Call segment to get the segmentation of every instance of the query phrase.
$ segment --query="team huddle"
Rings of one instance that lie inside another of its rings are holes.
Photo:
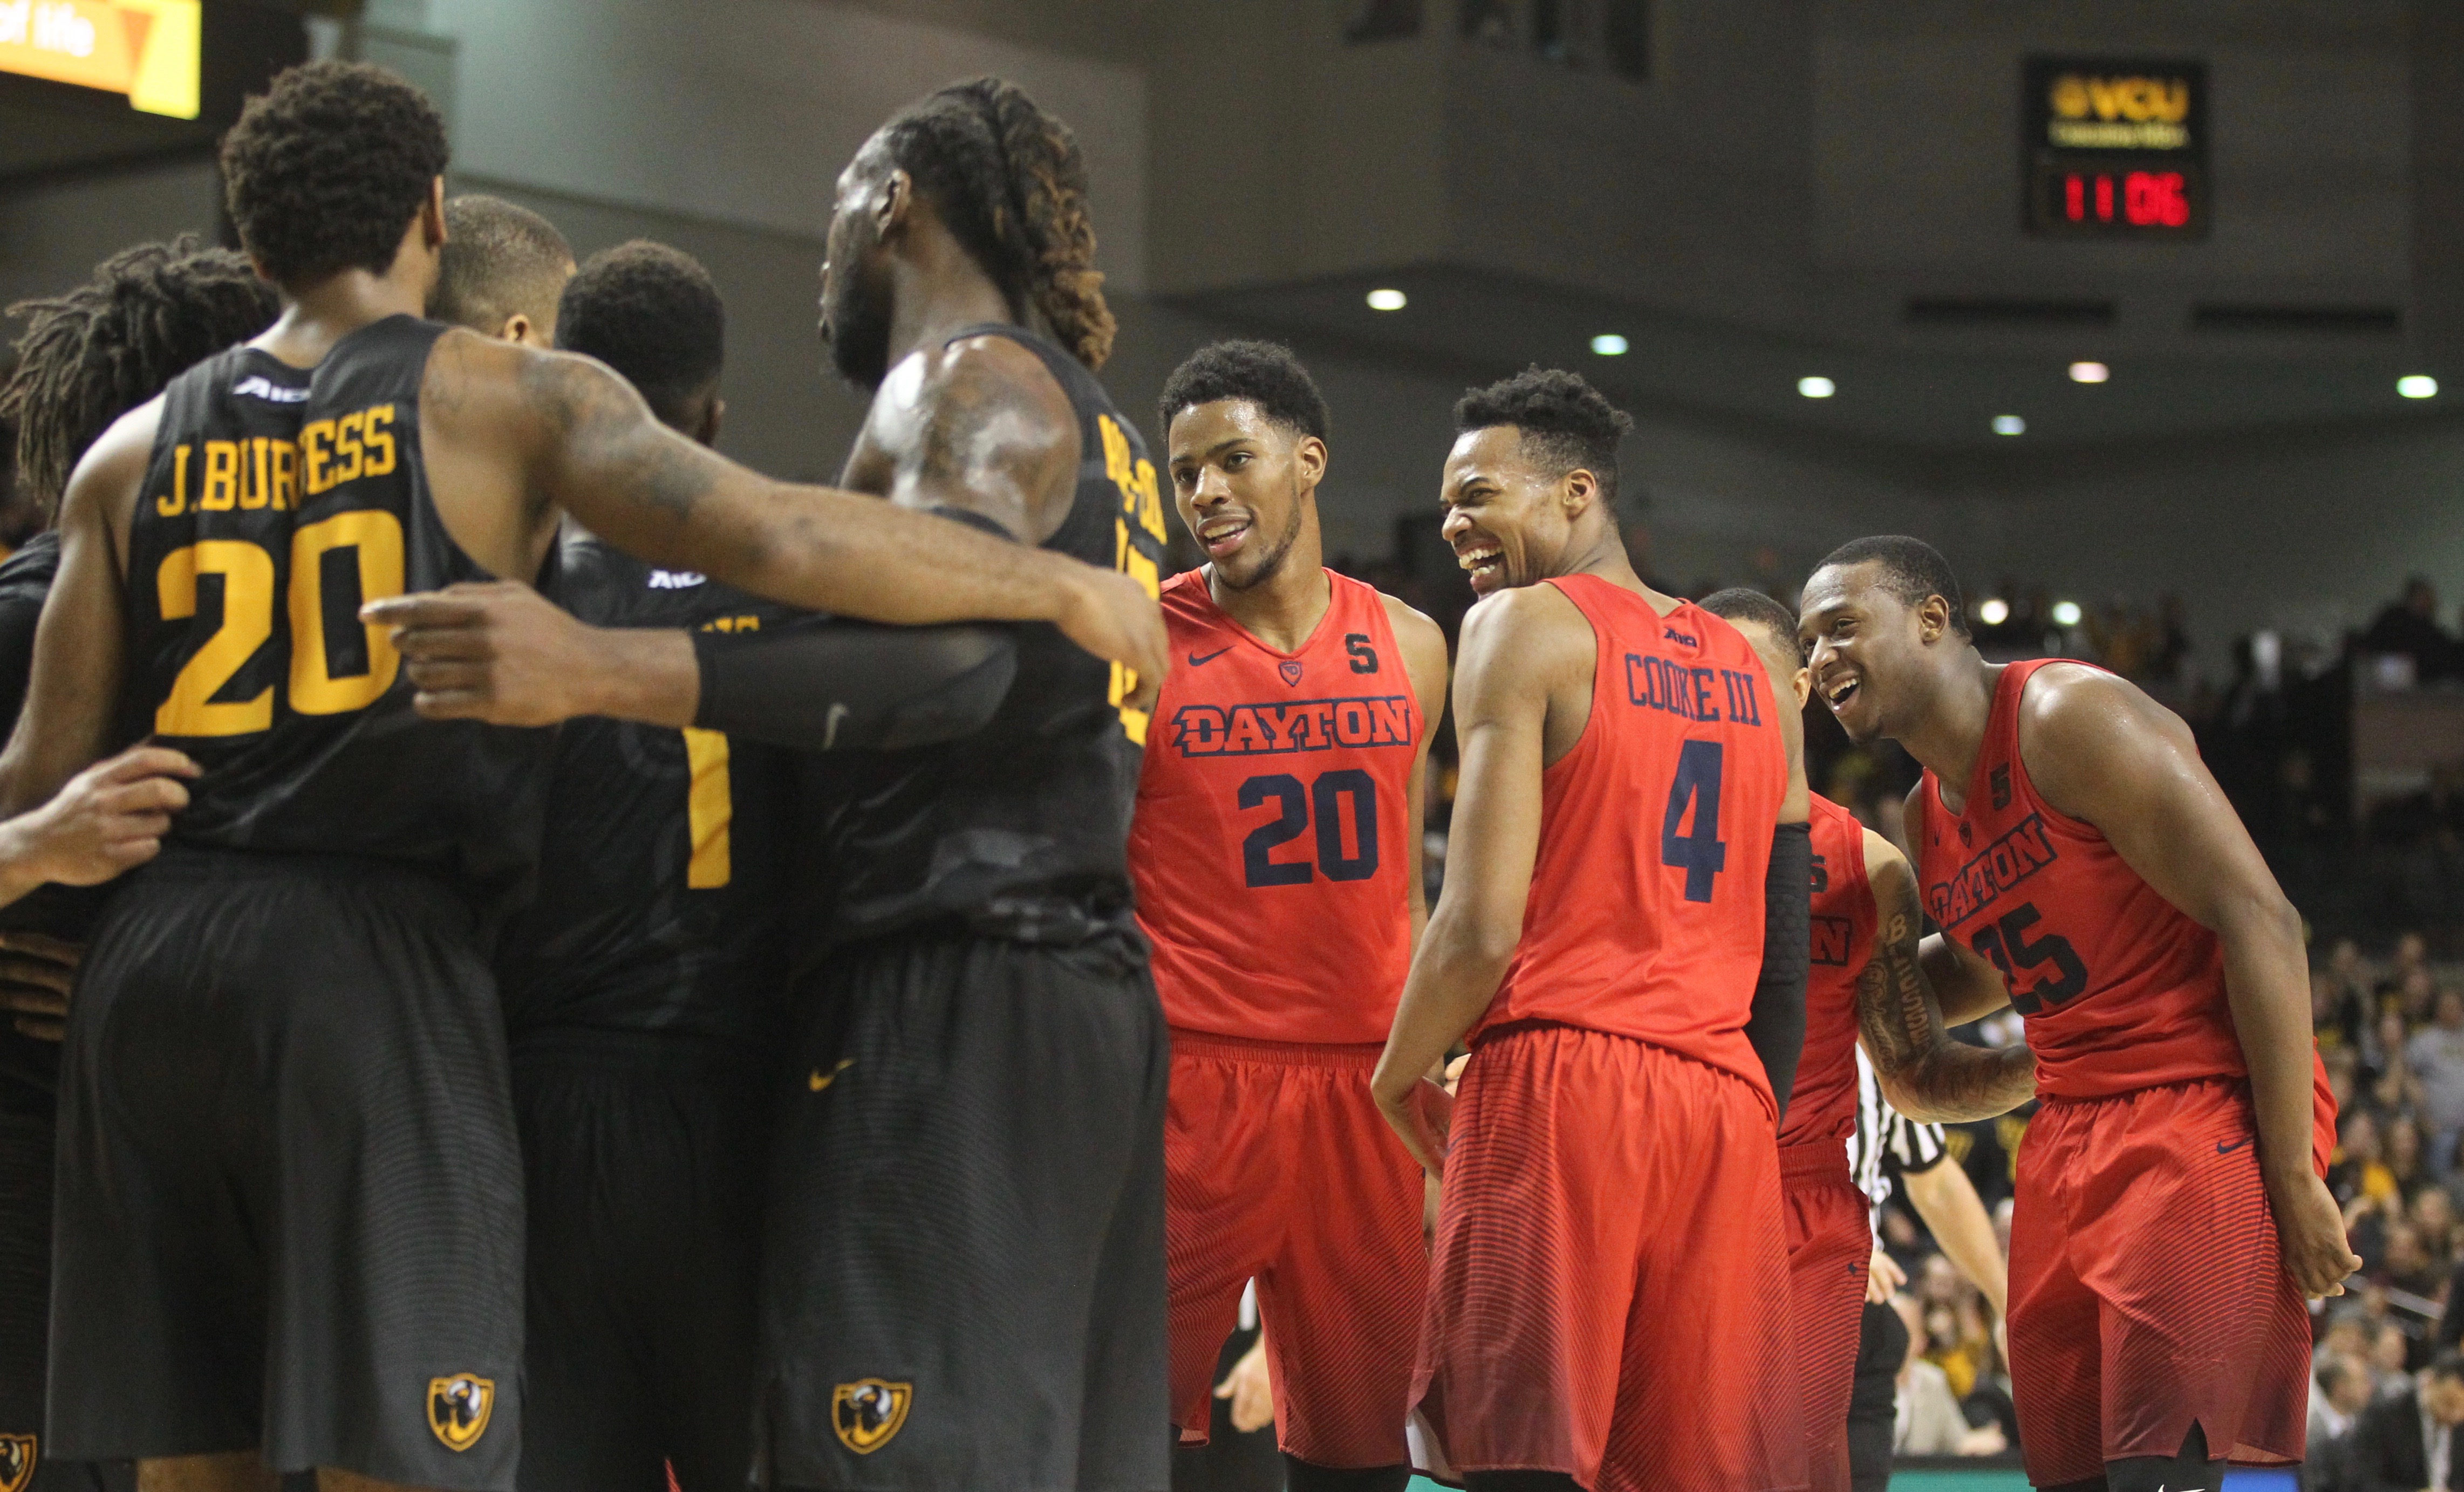
[[[1478,596],[1454,652],[1429,617],[1325,565],[1316,496],[1331,463],[1327,403],[1287,349],[1226,340],[1191,354],[1160,396],[1161,466],[1094,377],[1113,340],[1075,141],[1014,86],[987,77],[930,94],[883,124],[838,177],[821,297],[829,358],[872,402],[835,486],[777,483],[718,456],[725,311],[701,265],[647,242],[575,260],[551,224],[496,199],[444,197],[445,129],[418,91],[375,67],[310,63],[251,101],[221,151],[240,255],[184,243],[132,250],[33,317],[1,404],[56,526],[0,565],[0,668],[16,723],[0,764],[0,970],[16,1022],[1,1052],[0,1490],[91,1484],[92,1463],[134,1459],[145,1492],[253,1492],[312,1467],[323,1484],[568,1492],[717,1487],[1158,1492],[1208,1432],[1219,1355],[1254,1281],[1287,1482],[1297,1492],[1399,1492],[1416,1468],[1482,1492],[1848,1488],[1849,1404],[1873,1234],[1847,1159],[1860,1051],[1910,1118],[1973,1120],[2040,1100],[2018,1168],[2007,1331],[2023,1455],[2038,1487],[2153,1492],[2302,1458],[2312,1299],[2358,1267],[2322,1178],[2334,1112],[2312,1045],[2300,924],[2174,716],[2089,665],[1984,662],[1943,558],[1913,538],[1856,539],[1815,568],[1794,611],[1753,590],[1680,601],[1637,577],[1613,516],[1625,416],[1575,374],[1536,368],[1463,396],[1440,478],[1442,532]],[[1896,739],[1922,764],[1907,855],[1806,787],[1800,713],[1817,695],[1855,740]],[[1431,742],[1450,712],[1461,758],[1442,892],[1424,906],[1421,830]],[[2028,1046],[1970,1047],[1947,1029],[2012,1005]],[[1166,578],[1169,506],[1207,562]]]

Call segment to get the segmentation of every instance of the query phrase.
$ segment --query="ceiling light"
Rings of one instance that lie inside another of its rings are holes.
[[[1612,357],[1625,354],[1629,349],[1628,340],[1623,336],[1612,333],[1596,335],[1590,340],[1591,351],[1599,356]]]
[[[1989,626],[1998,626],[2008,620],[2010,608],[2007,603],[1997,598],[1989,598],[1980,603],[1977,609],[1977,615],[1980,622]]]
[[[2432,376],[2415,374],[2400,378],[2397,383],[2397,390],[2401,396],[2409,399],[2428,399],[2435,396],[2438,391],[2438,383]]]
[[[1407,297],[1400,289],[1379,288],[1369,291],[1366,297],[1367,304],[1371,309],[1383,312],[1399,311],[1407,305]]]
[[[1823,399],[1831,397],[1837,392],[1837,386],[1833,380],[1827,377],[1816,375],[1800,378],[1797,384],[1797,391],[1804,397],[1811,399]]]
[[[2064,600],[2054,603],[2051,609],[2051,617],[2057,625],[2067,628],[2079,625],[2082,616],[2081,608],[2076,602]]]
[[[2016,436],[2024,433],[2027,428],[2024,418],[2014,414],[1995,415],[1991,421],[1991,428],[1994,433],[2005,436]]]
[[[2068,370],[2069,377],[2073,382],[2080,384],[2102,384],[2110,379],[2110,369],[2104,362],[2090,361],[2079,361],[2070,364]]]

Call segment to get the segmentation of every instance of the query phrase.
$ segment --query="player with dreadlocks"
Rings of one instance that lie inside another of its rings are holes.
[[[0,565],[0,722],[13,722],[25,696],[37,620],[59,560],[58,536],[49,527],[77,459],[121,413],[151,397],[187,367],[269,325],[276,311],[275,295],[240,255],[183,238],[139,245],[105,259],[88,281],[64,295],[18,302],[8,313],[25,321],[16,366],[0,390],[0,424],[15,425],[20,476],[44,527]],[[0,1191],[12,1200],[0,1213],[0,1484],[41,1492],[94,1484],[89,1464],[50,1459],[41,1453],[50,1290],[55,1095],[66,998],[93,899],[59,886],[8,906],[0,925],[0,999],[12,1018],[0,1032]],[[47,879],[84,884],[154,854],[165,812],[186,801],[185,790],[166,774],[186,770],[187,757],[162,748],[139,747],[81,776],[52,805],[0,826],[0,903]],[[75,863],[100,851],[100,863]]]
[[[817,900],[801,918],[795,1091],[779,1126],[761,1313],[760,1467],[769,1485],[810,1488],[1161,1489],[1169,1483],[1162,1184],[1166,1032],[1133,912],[1125,847],[1148,718],[1127,703],[1124,679],[1034,625],[1020,631],[1017,680],[987,729],[958,742],[808,773],[800,845]],[[1094,380],[1114,334],[1092,258],[1085,165],[1070,131],[1009,82],[982,77],[930,94],[882,125],[840,176],[823,275],[823,330],[840,372],[875,395],[843,483],[1028,544],[1124,568],[1155,588],[1165,530],[1158,480],[1137,432]]]

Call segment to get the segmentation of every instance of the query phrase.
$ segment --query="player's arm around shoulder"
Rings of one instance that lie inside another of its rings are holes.
[[[1415,947],[1425,928],[1427,913],[1424,873],[1427,766],[1432,746],[1445,713],[1451,665],[1443,633],[1434,621],[1395,597],[1380,593],[1379,599],[1405,667],[1421,726],[1410,776],[1406,817],[1408,893]]]
[[[1876,922],[1873,948],[1857,988],[1859,1038],[1873,1063],[1885,1096],[1899,1112],[1921,1122],[1961,1122],[1998,1115],[2035,1096],[2035,1060],[2025,1046],[1995,1050],[1971,1047],[1950,1039],[1921,954],[1922,915],[1915,873],[1905,857],[1883,837],[1869,829],[1861,834],[1865,877],[1875,905]]]
[[[1442,1142],[1413,1099],[1422,1082],[1488,1008],[1518,942],[1537,853],[1542,811],[1542,784],[1553,700],[1580,680],[1586,703],[1595,644],[1588,621],[1554,587],[1538,585],[1501,592],[1478,603],[1464,621],[1453,701],[1462,760],[1450,835],[1449,876],[1419,949],[1372,1086],[1380,1107],[1416,1156],[1434,1174],[1441,1165]]]

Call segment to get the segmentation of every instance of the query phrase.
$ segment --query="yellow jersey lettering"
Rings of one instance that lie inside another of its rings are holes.
[[[273,559],[259,545],[240,540],[209,540],[173,550],[161,560],[156,579],[160,615],[168,623],[196,616],[200,574],[222,576],[222,613],[217,628],[181,669],[157,713],[156,733],[168,736],[208,737],[250,734],[270,729],[275,712],[271,683],[246,701],[223,702],[214,699],[272,634],[274,570]]]
[[[241,452],[236,442],[224,440],[204,441],[205,472],[197,506],[202,511],[229,511],[236,505]]]
[[[327,448],[334,436],[334,422],[327,419],[309,422],[300,431],[299,443],[302,487],[306,495],[313,496],[322,494],[333,485],[329,471],[330,452]]]
[[[244,450],[237,506],[243,511],[264,509],[268,503],[270,484],[270,440],[265,437],[254,437],[247,442]],[[253,468],[253,483],[249,479]]]
[[[289,441],[276,439],[270,443],[272,479],[270,493],[270,507],[275,510],[289,510],[297,508],[298,448]]]
[[[688,809],[691,853],[688,868],[688,888],[693,890],[727,887],[732,878],[732,795],[729,738],[724,733],[695,728],[682,730],[690,770]]]
[[[165,517],[178,516],[187,510],[187,475],[191,447],[184,443],[174,449],[174,480],[171,494],[156,496],[155,505],[159,515]]]
[[[361,433],[365,411],[354,411],[340,418],[335,427],[336,458],[330,485],[336,485],[355,479],[362,474],[364,455],[361,441]]]
[[[365,411],[363,424],[365,459],[361,474],[372,477],[392,473],[396,466],[396,443],[392,428],[395,416],[395,406],[387,404],[371,407]]]
[[[299,528],[294,533],[289,609],[292,648],[290,692],[292,708],[302,714],[329,714],[363,709],[381,697],[394,683],[401,660],[386,626],[360,622],[357,609],[366,602],[403,594],[407,560],[402,525],[394,514],[381,509],[353,510]],[[364,635],[365,670],[336,675],[328,650],[329,625],[344,637],[355,626]],[[350,549],[357,567],[356,593],[328,598],[324,593],[324,558],[330,551]],[[329,600],[340,614],[329,616]]]

